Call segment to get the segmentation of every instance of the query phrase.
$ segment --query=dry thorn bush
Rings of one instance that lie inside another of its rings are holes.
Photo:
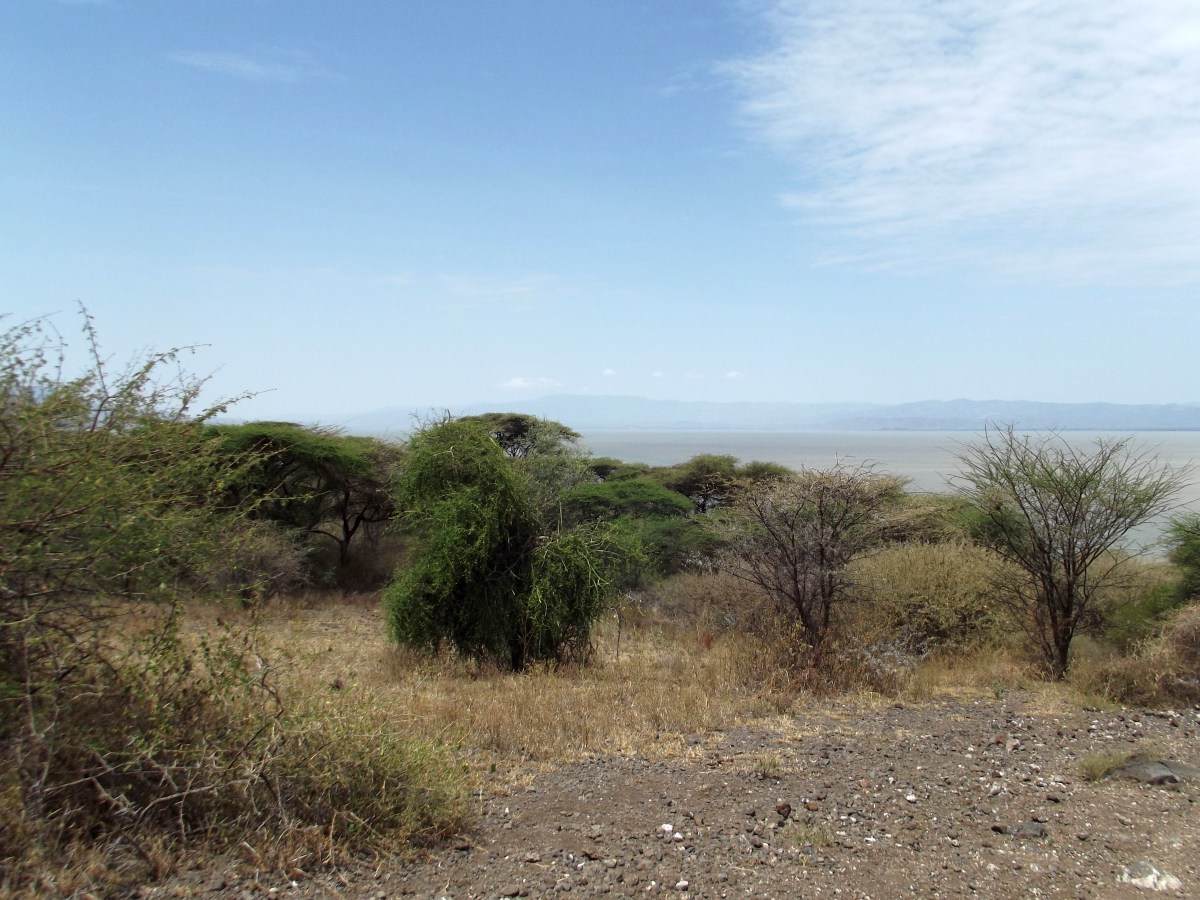
[[[1070,683],[1081,692],[1128,705],[1155,706],[1200,703],[1200,604],[1192,603],[1169,616],[1156,635],[1140,643],[1131,655],[1077,661],[1070,674]]]

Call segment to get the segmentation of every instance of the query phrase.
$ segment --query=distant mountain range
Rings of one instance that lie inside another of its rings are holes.
[[[650,431],[980,431],[987,425],[1013,425],[1022,430],[1152,431],[1157,430],[1200,431],[1200,404],[1170,404],[1054,403],[990,400],[924,401],[893,405],[875,404],[675,401],[653,400],[631,396],[557,395],[530,400],[471,404],[449,410],[459,416],[492,411],[521,412],[556,420],[582,432],[633,430]],[[416,407],[392,407],[344,418],[330,417],[319,421],[340,426],[353,433],[400,434],[412,429],[415,413],[430,412]]]

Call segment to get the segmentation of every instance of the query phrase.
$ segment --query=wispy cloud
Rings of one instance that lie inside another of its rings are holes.
[[[285,51],[277,51],[257,56],[221,51],[193,51],[171,54],[169,58],[175,62],[188,66],[224,75],[247,80],[268,82],[291,83],[328,76],[323,70],[301,55]]]
[[[501,386],[510,389],[528,389],[541,388],[560,387],[562,383],[554,379],[545,377],[529,377],[519,376],[511,378],[504,382]]]
[[[742,112],[753,132],[796,165],[800,184],[782,200],[826,229],[830,262],[925,267],[960,261],[988,263],[1023,274],[1194,282],[1200,269],[1200,89],[1200,5],[1192,0],[1059,0],[1043,3],[978,0],[776,0],[765,15],[773,46],[766,52],[725,66],[743,92]]]
[[[563,289],[561,282],[554,275],[543,273],[537,273],[513,277],[499,277],[472,275],[445,275],[443,281],[448,292],[453,296],[464,299],[516,299],[527,300],[544,299],[561,293]]]

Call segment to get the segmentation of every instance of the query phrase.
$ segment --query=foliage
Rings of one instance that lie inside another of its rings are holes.
[[[714,530],[706,528],[695,517],[665,516],[645,517],[627,516],[614,521],[614,530],[634,536],[652,567],[651,572],[660,575],[672,575],[691,567],[710,569],[712,559],[722,550],[723,542]]]
[[[608,594],[604,541],[593,532],[545,530],[529,484],[487,432],[469,419],[432,424],[414,435],[409,444],[409,460],[398,490],[406,527],[416,541],[415,560],[384,592],[392,637],[401,643],[435,649],[445,640],[463,655],[496,660],[516,671],[537,660],[578,657],[586,652],[590,629]]]
[[[692,504],[676,492],[646,478],[631,479],[586,483],[574,488],[563,497],[564,519],[569,522],[608,520],[629,516],[641,518],[685,516],[692,511]]]
[[[552,530],[560,527],[564,519],[562,506],[564,497],[579,486],[593,481],[594,477],[589,468],[586,450],[577,445],[574,441],[561,439],[560,432],[564,427],[555,422],[540,422],[533,426],[529,434],[528,447],[522,454],[511,458],[510,463],[523,481],[530,501],[534,506],[543,530]]]
[[[1040,437],[1019,434],[1012,427],[986,432],[978,443],[965,447],[960,455],[959,493],[972,504],[978,517],[977,537],[1016,567],[1019,576],[1003,578],[998,586],[1041,651],[1051,675],[1061,679],[1069,666],[1071,642],[1076,634],[1091,623],[1096,598],[1122,577],[1124,556],[1114,557],[1112,552],[1133,528],[1170,508],[1185,473],[1160,463],[1127,440],[1097,440],[1090,451],[1073,446],[1056,434]]]
[[[389,812],[335,802],[322,805],[312,783],[337,773],[360,785],[358,796],[419,794],[425,787],[395,765],[370,773],[352,770],[360,749],[349,747],[327,766],[314,766],[323,728],[286,709],[272,689],[271,669],[254,656],[249,634],[192,640],[177,628],[184,590],[212,579],[213,561],[255,552],[261,530],[245,528],[244,512],[225,508],[226,489],[255,461],[226,451],[209,438],[203,423],[216,409],[193,411],[202,383],[178,371],[179,350],[152,355],[117,373],[102,358],[90,319],[84,317],[90,364],[75,378],[63,377],[64,346],[37,321],[0,334],[0,699],[0,857],[5,858],[5,886],[37,893],[50,886],[36,883],[38,865],[79,845],[101,846],[109,859],[138,878],[157,875],[180,843],[199,838],[227,846],[285,842],[305,833],[320,836],[328,852],[368,848],[375,837],[396,835]],[[298,854],[301,866],[316,854]]]
[[[655,471],[655,476],[665,487],[690,499],[698,512],[705,513],[721,504],[737,482],[737,460],[733,455],[700,454],[684,463]]]
[[[549,445],[575,444],[582,437],[579,433],[554,420],[542,419],[528,414],[491,412],[477,415],[461,417],[460,421],[479,427],[486,431],[508,457],[522,458],[541,453],[546,453]]]
[[[712,555],[718,544],[715,538],[701,527],[691,515],[693,506],[686,498],[647,478],[630,478],[582,484],[569,492],[563,497],[563,518],[566,523],[606,522],[612,525],[611,534],[623,536],[639,548],[646,564],[645,569],[622,586],[631,587],[643,583],[653,576],[673,574],[680,571],[691,561]]]
[[[1181,576],[1178,591],[1179,601],[1184,602],[1200,598],[1200,513],[1177,517],[1167,529],[1167,540],[1170,561],[1180,569]]]
[[[1094,665],[1082,665],[1071,670],[1072,683],[1082,689],[1123,704],[1144,706],[1189,705],[1200,701],[1200,604],[1192,603],[1169,613],[1160,625],[1158,632],[1135,647],[1131,655],[1111,658]]]
[[[738,492],[734,506],[711,527],[730,543],[719,564],[723,570],[762,589],[800,623],[805,641],[819,659],[830,629],[834,607],[848,598],[851,581],[850,563],[877,549],[884,539],[889,514],[903,495],[904,479],[876,473],[871,466],[841,463],[827,470],[804,470],[790,477],[749,486]]]
[[[236,457],[252,457],[253,464],[228,486],[234,503],[252,506],[256,516],[298,531],[329,538],[337,545],[339,563],[344,566],[349,558],[352,540],[364,526],[385,522],[393,516],[395,508],[388,487],[401,456],[398,447],[370,437],[340,435],[332,431],[289,423],[253,422],[240,425],[212,426],[211,432],[219,438],[220,446]]]
[[[973,533],[972,524],[975,520],[970,505],[960,496],[932,493],[908,492],[890,514],[886,537],[889,543],[953,543],[970,539]]]
[[[0,336],[0,678],[4,684],[3,736],[9,760],[16,765],[26,800],[36,815],[46,801],[49,754],[60,742],[61,713],[85,687],[74,676],[88,659],[103,659],[105,631],[118,610],[113,597],[170,601],[180,578],[196,576],[211,556],[227,550],[237,533],[219,508],[220,489],[236,472],[236,463],[204,441],[201,425],[190,413],[201,385],[173,372],[180,353],[155,354],[120,373],[112,373],[102,359],[89,318],[84,320],[92,364],[79,378],[67,379],[62,376],[64,349],[38,322],[13,328]]]
[[[651,471],[651,467],[644,463],[630,463],[611,457],[592,457],[587,460],[587,466],[594,476],[601,481],[611,481],[647,477]]]
[[[1165,620],[1187,601],[1180,591],[1180,579],[1171,565],[1161,560],[1128,560],[1123,563],[1125,571],[1122,578],[1114,581],[1095,601],[1104,639],[1125,654],[1134,651],[1138,644],[1158,632]]]
[[[681,464],[655,470],[652,475],[664,486],[690,499],[699,513],[706,513],[725,504],[740,485],[747,483],[764,485],[791,475],[791,470],[778,464],[753,461],[740,467],[735,456],[718,454],[700,454]]]

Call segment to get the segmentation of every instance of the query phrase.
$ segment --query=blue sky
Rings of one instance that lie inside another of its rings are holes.
[[[106,351],[120,360],[141,349],[200,344],[193,368],[213,373],[212,396],[262,392],[239,407],[245,417],[336,416],[396,405],[419,408],[488,401],[518,409],[523,399],[554,393],[602,393],[680,399],[896,402],[955,398],[1200,403],[1200,5],[1192,0],[1061,0],[1040,4],[966,0],[602,0],[396,0],[6,0],[0,6],[0,309],[18,321],[47,314],[76,345],[80,301],[94,314]]]

